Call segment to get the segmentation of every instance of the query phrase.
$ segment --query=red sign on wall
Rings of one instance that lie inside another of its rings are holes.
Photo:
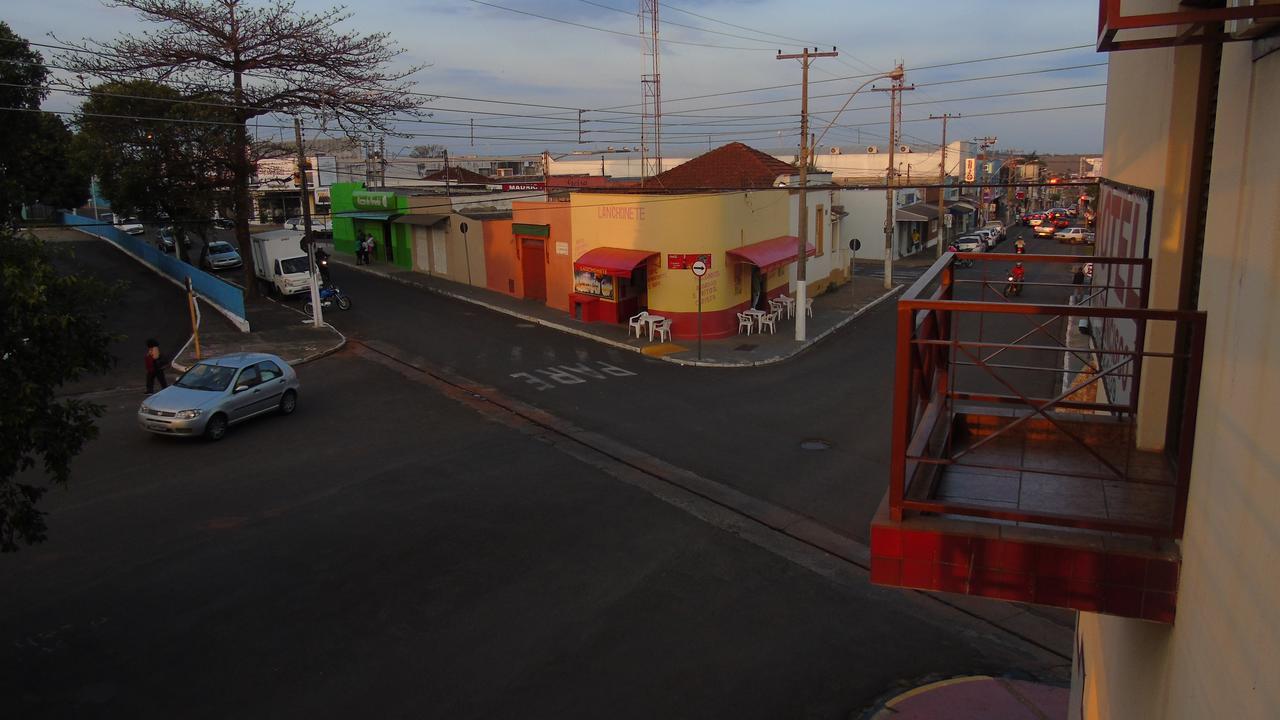
[[[671,270],[681,270],[690,269],[695,261],[702,260],[708,269],[711,267],[711,254],[681,254],[669,253],[667,256],[668,263],[667,267]]]

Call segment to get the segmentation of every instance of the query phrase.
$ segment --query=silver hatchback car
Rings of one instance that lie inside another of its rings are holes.
[[[290,415],[296,408],[300,385],[295,371],[279,357],[264,353],[236,353],[199,361],[169,387],[147,398],[138,409],[138,421],[141,428],[155,434],[181,436],[204,436],[211,440],[222,439],[230,425],[270,412]]]

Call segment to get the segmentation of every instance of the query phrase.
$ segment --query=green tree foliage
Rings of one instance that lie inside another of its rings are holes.
[[[7,24],[0,22],[0,109],[4,131],[0,133],[0,214],[5,219],[16,218],[24,204],[42,203],[62,208],[79,206],[88,197],[89,177],[70,160],[71,134],[59,116],[39,112],[40,105],[48,91],[48,71],[40,54],[32,49],[26,40],[14,34]]]
[[[0,551],[10,552],[45,539],[46,524],[37,504],[51,485],[66,485],[72,460],[98,431],[93,421],[103,413],[103,407],[82,399],[56,397],[59,387],[88,373],[106,372],[115,363],[109,349],[111,339],[97,310],[109,289],[95,281],[71,274],[57,274],[51,262],[52,248],[32,235],[0,230]],[[40,463],[44,476],[34,466]]]
[[[117,215],[131,215],[149,219],[170,218],[180,239],[187,231],[204,235],[220,194],[231,184],[232,150],[234,139],[234,118],[222,103],[198,96],[184,96],[172,88],[154,82],[137,80],[128,82],[107,83],[94,87],[88,100],[81,106],[77,152],[84,166],[97,176],[103,195],[109,199]],[[179,253],[187,260],[185,243],[177,242]]]

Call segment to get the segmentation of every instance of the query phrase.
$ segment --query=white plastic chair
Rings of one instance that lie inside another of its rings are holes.
[[[768,305],[773,313],[785,312],[786,304],[775,298],[768,300]]]
[[[779,315],[778,310],[764,315],[759,316],[760,332],[762,335],[766,326],[768,328],[771,334],[776,334],[776,321]]]
[[[644,320],[648,315],[647,311],[641,311],[641,312],[633,316],[629,320],[629,338],[633,330],[636,338],[640,338],[645,324]]]
[[[750,335],[754,328],[754,321],[751,316],[740,312],[737,315],[739,321],[738,334],[742,334],[743,329],[746,328],[746,334]]]
[[[794,300],[784,294],[778,296],[778,300],[783,306],[786,311],[788,319],[789,318],[793,317]]]
[[[806,313],[808,317],[813,317],[813,298],[806,298]]]
[[[671,334],[672,320],[666,319],[658,324],[655,328],[659,341],[665,340],[669,341],[671,338]]]

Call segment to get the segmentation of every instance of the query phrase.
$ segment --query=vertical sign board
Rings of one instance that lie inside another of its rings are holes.
[[[1096,255],[1104,257],[1148,258],[1153,191],[1101,180],[1098,206],[1096,241]],[[1095,306],[1135,308],[1141,307],[1142,271],[1140,266],[1103,264],[1095,264],[1093,285],[1108,288],[1092,301]],[[1128,357],[1107,351],[1134,351],[1137,346],[1137,321],[1114,318],[1092,318],[1092,330],[1102,369],[1110,368]],[[1131,385],[1133,370],[1127,367],[1102,379],[1111,403],[1126,405],[1131,402],[1135,390]]]

